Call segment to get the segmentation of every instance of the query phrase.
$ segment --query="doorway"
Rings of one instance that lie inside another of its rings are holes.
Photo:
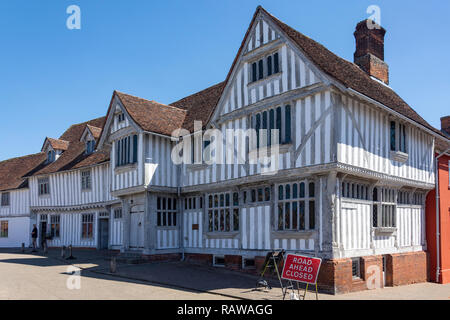
[[[140,211],[135,211],[132,209],[130,214],[131,218],[130,225],[130,248],[143,248],[144,246],[144,212],[139,210]]]
[[[109,241],[109,219],[99,219],[99,249],[108,249]]]
[[[46,241],[47,225],[47,221],[41,221],[40,224],[39,236],[40,240],[40,245],[42,249],[44,246],[44,242]]]

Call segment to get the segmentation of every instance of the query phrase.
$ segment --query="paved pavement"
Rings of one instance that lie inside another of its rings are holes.
[[[248,299],[269,300],[282,299],[282,293],[276,282],[272,281],[273,289],[254,291],[257,276],[227,270],[222,268],[215,268],[190,264],[183,262],[157,262],[141,264],[132,264],[118,263],[116,273],[111,274],[109,269],[110,257],[116,254],[106,251],[74,250],[75,260],[61,259],[59,250],[50,250],[46,257],[41,255],[20,254],[18,249],[8,251],[0,248],[0,299],[190,299]],[[319,294],[319,300],[388,300],[392,299],[423,300],[450,299],[450,285],[441,285],[430,283],[412,285],[359,292],[336,296],[325,294]],[[70,276],[67,269],[70,263],[81,269],[81,290],[69,290],[65,284]],[[307,300],[315,299],[314,292],[307,292]]]

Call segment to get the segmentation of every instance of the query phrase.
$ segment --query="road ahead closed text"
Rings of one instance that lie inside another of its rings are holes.
[[[317,280],[317,277],[321,262],[321,259],[302,256],[290,254],[288,254],[283,269],[282,278],[290,280],[312,284],[315,284]]]

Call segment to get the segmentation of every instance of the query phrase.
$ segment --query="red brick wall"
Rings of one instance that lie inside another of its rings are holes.
[[[188,253],[186,254],[185,255],[185,261],[193,263],[197,263],[209,265],[212,265],[213,261],[213,255],[209,254],[192,254]]]
[[[396,254],[387,255],[387,260],[386,281],[387,285],[392,286],[406,285],[409,284],[425,282],[427,281],[427,254],[422,251],[420,252],[416,252]]]
[[[242,267],[242,256],[238,255],[226,255],[224,256],[225,262],[225,267],[234,270],[240,270]]]

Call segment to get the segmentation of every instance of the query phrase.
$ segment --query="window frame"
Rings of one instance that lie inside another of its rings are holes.
[[[231,233],[236,233],[240,231],[240,219],[241,209],[240,205],[241,203],[240,196],[238,191],[224,191],[222,192],[212,193],[206,194],[205,198],[206,200],[205,206],[206,210],[205,219],[206,219],[207,233],[218,233],[222,234]],[[217,206],[216,203],[216,198],[217,200]]]
[[[50,235],[54,238],[60,238],[60,233],[61,219],[61,215],[59,214],[55,214],[57,215],[50,215]]]
[[[398,190],[394,189],[390,189],[385,187],[374,187],[372,193],[377,195],[376,199],[371,199],[373,200],[372,207],[372,228],[380,228],[395,229],[397,226],[397,198]]]
[[[10,205],[10,192],[2,192],[1,195],[1,201],[0,206],[3,207],[9,207]]]
[[[314,231],[317,227],[316,210],[316,183],[315,179],[306,179],[302,180],[277,184],[275,186],[275,208],[274,227],[276,232],[295,232]],[[287,213],[289,213],[289,223],[287,227]],[[279,193],[281,189],[282,195]],[[311,193],[311,186],[313,191]]]
[[[122,207],[117,207],[113,209],[113,215],[115,220],[118,220],[123,218],[123,212]]]
[[[8,238],[9,236],[9,221],[7,220],[3,220],[1,221],[0,222],[0,238]],[[6,225],[6,229],[5,227]]]
[[[133,134],[121,138],[115,141],[115,167],[121,167],[129,165],[135,165],[138,161],[138,134]]]
[[[86,213],[81,215],[81,239],[86,240],[95,238],[94,237],[94,214],[92,213]]]
[[[406,124],[397,120],[391,119],[389,123],[389,135],[390,139],[389,148],[391,152],[401,152],[408,155],[407,140],[408,142],[407,128]]]
[[[38,181],[38,196],[45,196],[50,195],[50,181],[49,177],[44,177],[46,178],[39,178]]]
[[[280,60],[279,49],[268,54],[266,54],[250,62],[249,63],[250,67],[249,68],[249,84],[257,82],[272,76],[281,73],[280,64]]]
[[[156,215],[156,224],[157,228],[177,228],[179,222],[177,218],[178,208],[178,200],[176,197],[166,196],[157,196]]]
[[[81,190],[84,191],[88,191],[92,190],[92,170],[90,169],[86,169],[88,170],[82,170],[80,174],[81,180]]]

